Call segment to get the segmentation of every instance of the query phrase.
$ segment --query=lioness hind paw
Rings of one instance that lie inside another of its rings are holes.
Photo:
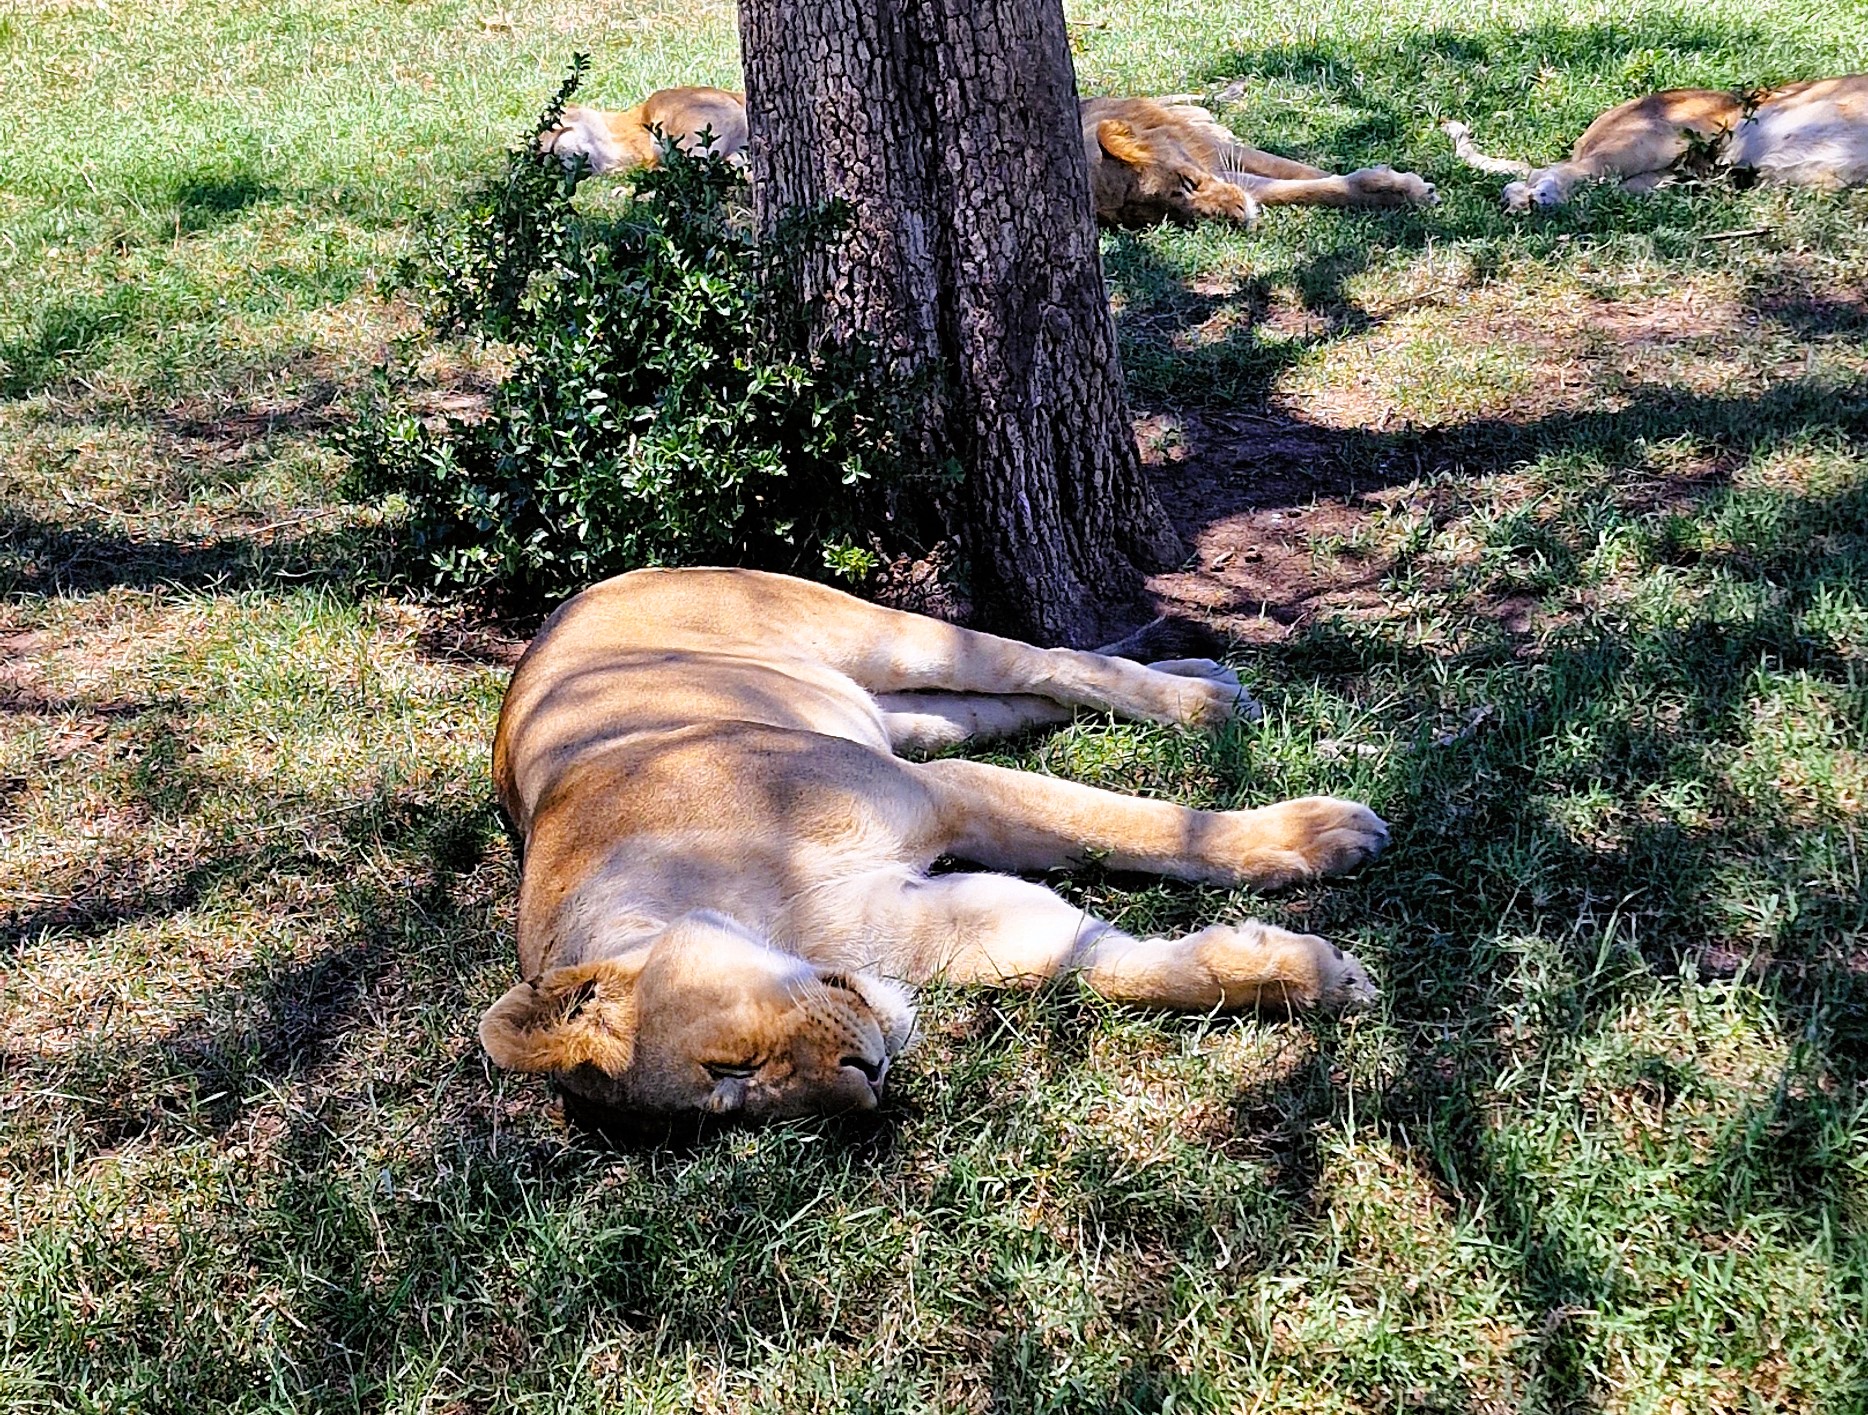
[[[1345,873],[1378,856],[1390,841],[1388,825],[1364,804],[1339,798],[1314,796],[1284,802],[1264,809],[1264,818],[1278,837],[1275,844],[1303,860],[1303,874],[1308,877]]]
[[[1296,934],[1258,921],[1212,925],[1187,941],[1218,992],[1223,1006],[1315,1007],[1337,1013],[1364,1010],[1378,1002],[1379,993],[1359,959],[1321,936]]]
[[[1203,657],[1152,662],[1147,666],[1150,670],[1200,685],[1192,701],[1184,702],[1180,720],[1190,725],[1216,727],[1235,720],[1256,721],[1262,716],[1262,707],[1242,687],[1237,673],[1225,665]]]
[[[1324,964],[1322,986],[1317,1005],[1324,1010],[1341,1014],[1355,1013],[1370,1010],[1379,1002],[1379,992],[1360,960],[1354,954],[1330,944],[1335,956]]]
[[[1206,658],[1186,658],[1152,662],[1146,665],[1150,670],[1179,677],[1200,678],[1238,688],[1241,682],[1235,670],[1214,660]]]

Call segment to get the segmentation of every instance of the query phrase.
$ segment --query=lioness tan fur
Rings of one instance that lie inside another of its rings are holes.
[[[1460,159],[1481,170],[1518,176],[1502,190],[1504,205],[1514,212],[1564,204],[1581,184],[1611,180],[1632,191],[1652,191],[1687,170],[1726,169],[1770,182],[1835,189],[1868,183],[1868,74],[1801,82],[1754,92],[1683,89],[1668,90],[1624,103],[1600,115],[1576,142],[1568,160],[1543,168],[1486,155],[1475,147],[1465,123],[1443,123]]]
[[[742,93],[709,87],[683,86],[656,91],[630,109],[615,113],[580,105],[566,105],[558,124],[539,136],[539,150],[557,154],[569,164],[578,156],[585,157],[593,174],[610,174],[660,166],[662,142],[672,143],[688,154],[702,149],[703,134],[711,134],[713,155],[740,162],[748,133]]]
[[[1386,207],[1434,204],[1435,188],[1419,176],[1379,166],[1338,175],[1240,143],[1204,106],[1143,98],[1085,98],[1079,108],[1097,218],[1105,224],[1124,227],[1212,219],[1251,223],[1264,206]]]
[[[1106,225],[1129,227],[1212,218],[1249,224],[1263,206],[1296,204],[1342,207],[1430,206],[1436,199],[1431,182],[1381,165],[1340,176],[1242,144],[1202,106],[1140,98],[1086,98],[1079,105],[1096,215]],[[747,127],[742,95],[719,89],[679,88],[655,92],[641,104],[620,114],[574,106],[564,109],[564,122],[541,137],[541,148],[569,159],[584,154],[595,173],[614,173],[658,164],[661,156],[649,130],[658,125],[667,139],[692,152],[702,127],[710,127],[718,140],[714,151],[737,161],[746,143]]]
[[[755,1118],[874,1107],[890,1063],[915,1030],[906,985],[931,980],[1021,988],[1069,974],[1108,998],[1173,1009],[1368,1005],[1376,995],[1360,962],[1324,940],[1255,923],[1216,924],[1184,938],[1132,938],[1038,885],[998,873],[926,873],[944,855],[1002,870],[1043,870],[1091,860],[1186,880],[1271,887],[1352,868],[1384,847],[1387,827],[1363,805],[1322,796],[1229,813],[1193,810],[967,760],[907,761],[896,755],[1063,721],[1078,707],[1166,723],[1217,725],[1253,708],[1228,670],[1203,659],[1148,666],[1087,652],[1039,648],[868,604],[820,585],[747,570],[636,571],[587,589],[550,616],[515,671],[501,711],[492,765],[499,798],[524,840],[517,941],[522,981],[485,1013],[479,1035],[495,1063],[516,1070],[557,1072],[572,1092],[625,1109],[732,1112]]]

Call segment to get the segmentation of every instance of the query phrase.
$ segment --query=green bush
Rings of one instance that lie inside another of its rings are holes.
[[[725,562],[855,577],[874,565],[874,537],[897,466],[893,411],[900,403],[868,350],[815,341],[794,273],[839,231],[847,215],[835,207],[790,218],[769,242],[754,241],[736,170],[711,154],[670,154],[665,168],[642,174],[620,216],[581,212],[573,200],[586,171],[537,154],[535,136],[553,124],[584,73],[580,54],[566,83],[499,179],[472,193],[459,211],[434,223],[398,276],[423,309],[426,341],[462,341],[498,348],[506,369],[482,415],[421,417],[412,348],[404,346],[343,438],[357,494],[407,498],[407,547],[440,585],[534,601],[563,595],[604,576],[644,565]]]

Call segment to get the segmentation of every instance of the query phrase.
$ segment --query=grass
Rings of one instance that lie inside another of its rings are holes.
[[[1858,1411],[1868,1408],[1868,904],[1862,872],[1868,725],[1868,197],[1682,189],[1642,203],[1604,192],[1530,222],[1493,211],[1495,180],[1456,168],[1430,120],[1461,115],[1492,150],[1551,156],[1602,106],[1649,85],[1749,82],[1868,67],[1863,31],[1846,4],[1330,5],[1078,3],[1084,86],[1116,92],[1245,86],[1239,130],[1333,165],[1388,159],[1438,180],[1446,204],[1421,215],[1276,212],[1260,229],[1115,236],[1105,249],[1138,401],[1198,442],[1229,416],[1306,434],[1331,519],[1286,498],[1316,584],[1364,582],[1241,657],[1267,719],[1214,740],[1089,720],[1003,758],[1087,780],[1222,805],[1321,789],[1365,797],[1397,825],[1390,856],[1357,880],[1263,899],[1087,874],[1061,885],[1136,928],[1248,911],[1334,935],[1371,960],[1386,1001],[1353,1024],[1147,1017],[1070,997],[928,996],[928,1035],[881,1126],[792,1125],[679,1146],[593,1144],[533,1081],[489,1073],[471,1027],[511,976],[514,862],[488,798],[485,751],[511,645],[498,626],[393,587],[378,512],[340,500],[326,430],[404,316],[374,291],[410,223],[492,162],[578,48],[592,49],[597,98],[734,74],[726,6],[150,4],[0,8],[0,1235],[0,1404],[9,1410]]]

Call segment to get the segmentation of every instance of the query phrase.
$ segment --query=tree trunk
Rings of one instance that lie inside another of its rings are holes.
[[[1183,548],[1139,466],[1102,271],[1060,0],[741,0],[739,11],[755,208],[767,231],[786,212],[842,197],[854,211],[847,239],[804,280],[828,334],[874,341],[897,373],[922,376],[921,454],[965,469],[957,519],[979,617],[989,626],[1044,642],[1079,641],[1091,632],[1097,605],[1135,593],[1140,572],[1176,561]]]

